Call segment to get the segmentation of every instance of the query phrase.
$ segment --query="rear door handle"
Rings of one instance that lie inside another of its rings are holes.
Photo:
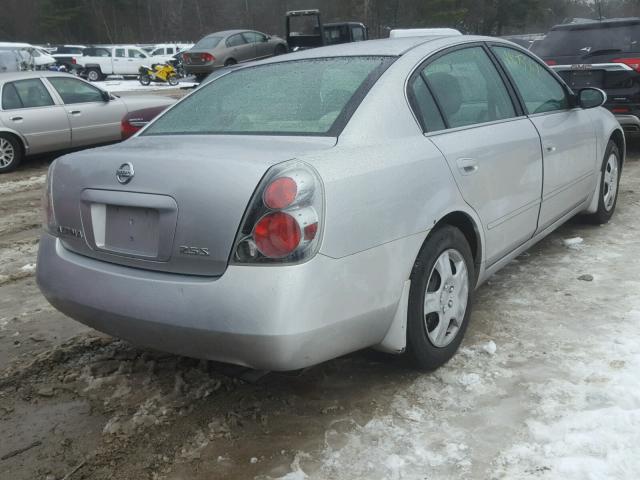
[[[73,110],[69,112],[72,115],[80,115],[81,113],[81,111],[79,110]]]
[[[477,172],[479,168],[478,164],[476,160],[471,158],[459,158],[457,161],[457,165],[462,175],[469,175],[473,174]]]
[[[11,117],[10,120],[15,122],[19,122],[23,120],[23,117],[19,116],[13,116],[15,117]]]
[[[547,145],[545,148],[546,151],[550,153],[553,153],[557,151],[557,147],[552,145]]]

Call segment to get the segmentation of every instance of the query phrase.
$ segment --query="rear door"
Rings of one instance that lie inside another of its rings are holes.
[[[544,161],[544,175],[543,194],[538,231],[542,230],[587,200],[595,186],[597,167],[595,131],[589,113],[580,108],[573,108],[569,93],[561,83],[545,66],[524,52],[510,47],[494,45],[492,49],[510,77],[515,86],[530,120],[540,134]]]
[[[70,125],[64,107],[56,103],[47,89],[40,79],[36,78],[4,83],[2,87],[0,117],[1,123],[25,136],[29,144],[29,154],[52,151],[70,147],[71,137]]]
[[[423,120],[428,137],[445,156],[463,198],[478,214],[484,226],[486,262],[489,266],[530,239],[536,230],[542,185],[542,160],[539,137],[533,125],[520,111],[504,79],[496,68],[484,46],[478,44],[450,50],[432,59],[411,79],[412,102],[423,107],[415,108]]]
[[[113,63],[112,73],[120,75],[126,72],[128,68],[127,63],[128,63],[127,52],[127,48],[115,48],[113,54],[112,65]]]
[[[243,36],[249,44],[253,45],[254,51],[254,58],[263,58],[268,57],[273,55],[274,51],[273,47],[268,41],[266,35],[258,32],[244,32]]]
[[[127,112],[125,105],[120,99],[113,99],[109,101],[105,101],[102,96],[102,91],[82,80],[70,77],[49,77],[48,80],[63,102],[71,125],[71,143],[73,147],[118,141],[121,137],[120,127],[122,119]]]
[[[242,33],[239,33],[231,36],[226,40],[226,44],[229,49],[228,58],[233,58],[237,63],[248,61],[256,57],[255,43],[248,43]]]
[[[128,56],[126,65],[126,70],[123,74],[138,74],[140,67],[144,65],[149,66],[149,59],[145,53],[141,50],[136,48],[127,48],[127,54]]]

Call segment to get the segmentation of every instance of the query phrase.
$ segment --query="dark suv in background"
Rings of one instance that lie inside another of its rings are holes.
[[[534,44],[531,49],[557,72],[574,91],[587,87],[596,87],[606,91],[608,98],[606,107],[615,114],[626,133],[640,133],[640,18],[625,18],[596,21],[585,21],[554,26],[543,40]]]

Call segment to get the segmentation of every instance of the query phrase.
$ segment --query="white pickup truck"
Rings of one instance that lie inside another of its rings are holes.
[[[82,73],[89,81],[99,81],[104,79],[108,75],[138,75],[138,71],[141,66],[150,66],[153,61],[151,57],[141,49],[132,45],[118,45],[120,46],[98,47],[94,47],[85,50],[85,54],[81,57],[77,58],[77,62],[83,69]]]

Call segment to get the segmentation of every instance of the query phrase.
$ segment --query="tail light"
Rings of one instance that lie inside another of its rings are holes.
[[[558,64],[558,62],[554,60],[545,60],[545,63],[549,66],[554,66]]]
[[[640,72],[640,58],[616,58],[618,59],[614,59],[610,62],[615,63],[620,63],[624,64],[628,66],[634,70]]]
[[[256,190],[243,219],[234,246],[232,262],[236,264],[275,263],[299,263],[313,257],[319,249],[324,206],[322,183],[317,173],[309,165],[296,161],[291,161],[272,167],[267,173]]]
[[[52,191],[52,184],[53,170],[55,165],[54,161],[49,168],[46,179],[46,185],[43,193],[42,200],[43,228],[45,231],[53,235],[57,235],[57,226],[53,204]]]
[[[75,64],[73,65],[77,64],[77,59],[75,57],[71,57],[71,64]]]
[[[191,58],[190,54],[184,53],[182,55],[182,59],[183,63],[190,64],[191,62]]]
[[[145,126],[148,122],[143,119],[139,118],[131,118],[133,119],[124,118],[121,122],[121,135],[122,141],[132,136]]]
[[[209,53],[202,53],[201,56],[201,60],[204,62],[213,62],[215,59],[215,57]]]

